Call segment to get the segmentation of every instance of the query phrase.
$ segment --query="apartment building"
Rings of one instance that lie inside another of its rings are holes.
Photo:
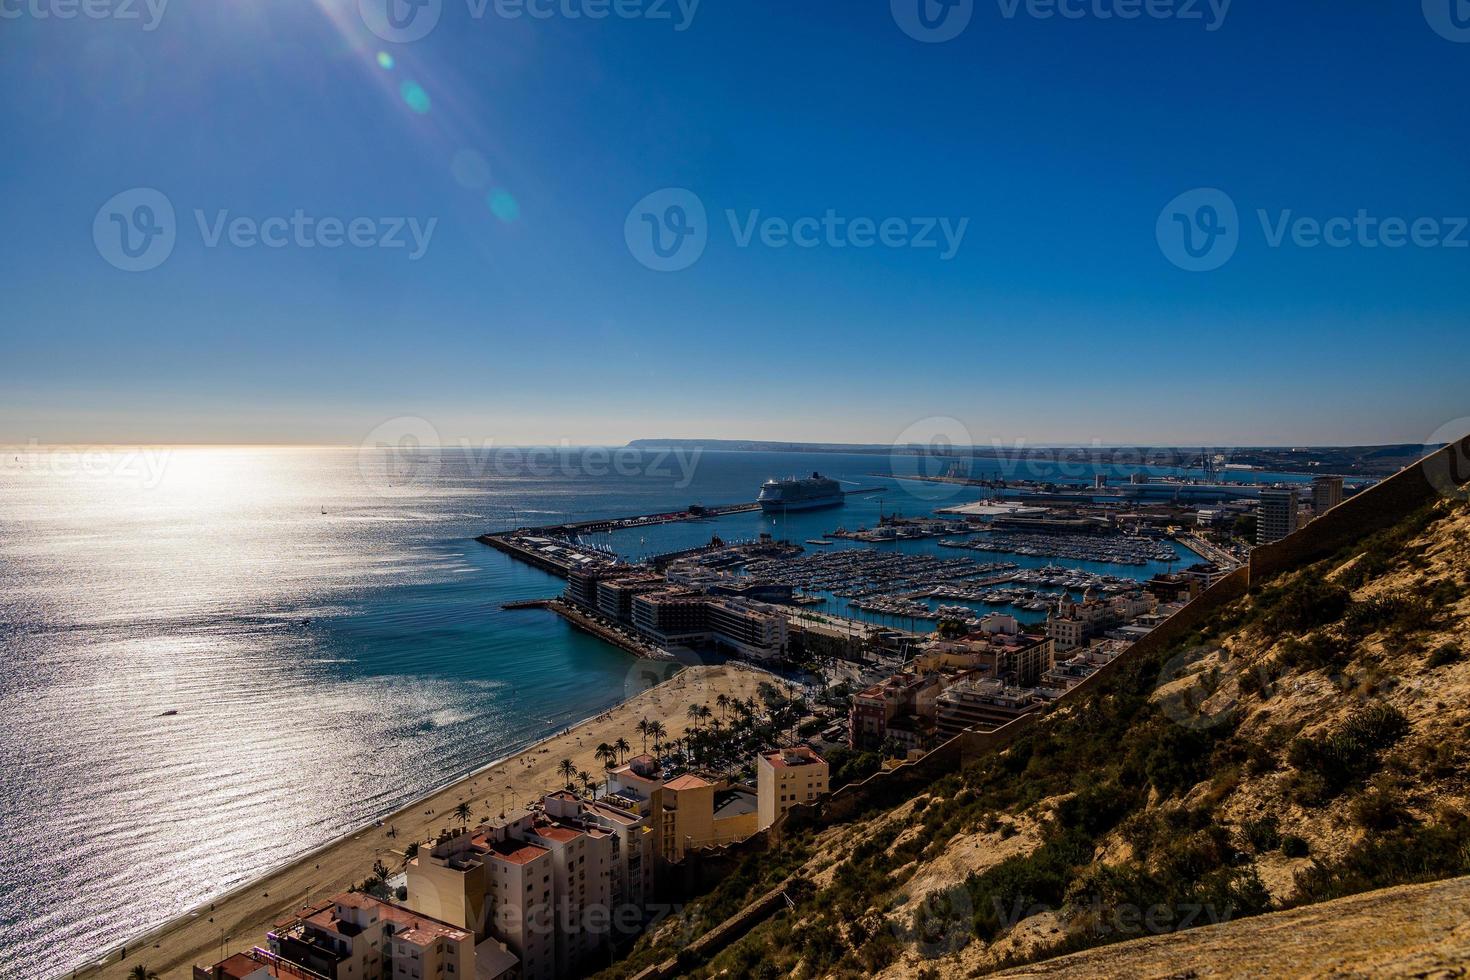
[[[267,936],[271,954],[332,980],[473,980],[475,972],[475,940],[471,931],[355,891],[338,895],[326,902],[306,907],[278,922]]]
[[[252,950],[235,954],[211,966],[194,966],[192,972],[193,980],[326,980],[322,975],[257,947]]]
[[[1269,544],[1286,537],[1296,531],[1299,525],[1298,510],[1299,501],[1297,489],[1292,488],[1265,488],[1260,491],[1257,515],[1256,545]]]
[[[996,679],[968,679],[945,690],[937,702],[937,723],[941,738],[950,738],[966,730],[991,731],[1042,706],[1046,701],[1036,689],[1011,687]]]
[[[765,829],[772,825],[779,816],[799,803],[812,803],[828,792],[829,769],[826,761],[809,747],[800,746],[761,754],[757,759],[758,828]]]
[[[733,787],[723,777],[686,773],[664,783],[662,802],[663,807],[662,856],[666,861],[681,861],[689,850],[734,842],[753,835],[757,829],[758,794],[744,787]]]

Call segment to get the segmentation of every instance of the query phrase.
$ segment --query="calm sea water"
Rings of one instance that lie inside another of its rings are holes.
[[[509,526],[751,500],[765,478],[820,469],[855,486],[886,485],[881,506],[913,514],[976,497],[976,492],[873,477],[890,469],[886,457],[734,453],[684,457],[442,452],[426,468],[341,449],[175,449],[151,453],[10,451],[0,463],[0,914],[0,978],[22,980],[62,974],[85,959],[416,798],[444,782],[622,700],[632,663],[623,653],[573,631],[550,613],[501,611],[501,602],[559,592],[561,582],[474,542],[474,535]],[[769,528],[797,540],[876,520],[878,498],[853,499],[843,509],[790,516],[784,528],[757,514],[629,532],[608,540],[625,555],[670,550],[720,535],[735,540]]]

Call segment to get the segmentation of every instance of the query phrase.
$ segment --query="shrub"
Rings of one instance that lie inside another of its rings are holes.
[[[1303,633],[1337,621],[1343,617],[1352,601],[1348,590],[1340,586],[1309,575],[1303,575],[1279,587],[1272,587],[1263,591],[1258,601],[1262,628],[1268,633]]]
[[[1398,794],[1387,788],[1373,788],[1354,799],[1350,808],[1354,820],[1365,829],[1373,831],[1381,831],[1390,830],[1411,822],[1411,817],[1404,808],[1401,799]]]
[[[1427,668],[1432,669],[1459,662],[1462,658],[1462,653],[1459,647],[1452,643],[1446,643],[1432,652],[1427,661]]]
[[[1322,802],[1335,796],[1352,783],[1370,774],[1378,768],[1380,751],[1397,742],[1409,729],[1408,719],[1393,706],[1378,702],[1358,710],[1333,731],[1314,737],[1303,736],[1293,740],[1288,749],[1288,760],[1306,777],[1299,782],[1298,800],[1305,803]]]
[[[1302,837],[1295,835],[1285,835],[1281,840],[1280,848],[1283,855],[1292,858],[1306,857],[1310,851],[1309,843]]]
[[[1374,597],[1365,601],[1353,603],[1345,618],[1346,629],[1354,635],[1363,636],[1378,632],[1407,633],[1423,627],[1433,619],[1434,609],[1425,598],[1401,592],[1396,592]]]
[[[1338,859],[1330,863],[1316,862],[1295,876],[1299,903],[1306,904],[1393,885],[1433,880],[1470,873],[1470,822],[1457,812],[1448,812],[1428,825],[1408,825],[1389,832],[1367,835]]]
[[[1269,815],[1245,821],[1242,825],[1242,835],[1255,854],[1263,854],[1274,850],[1281,846],[1282,839],[1279,829],[1279,824],[1275,815]]]

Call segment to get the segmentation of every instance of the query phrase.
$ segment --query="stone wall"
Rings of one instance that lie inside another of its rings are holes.
[[[1277,542],[1254,549],[1250,556],[1251,582],[1257,583],[1274,575],[1329,556],[1360,539],[1396,523],[1426,504],[1443,497],[1464,498],[1463,486],[1470,481],[1470,434],[1458,441],[1447,445],[1414,465],[1345,501],[1291,535]]]

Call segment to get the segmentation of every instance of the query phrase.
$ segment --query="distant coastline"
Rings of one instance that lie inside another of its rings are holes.
[[[695,451],[833,454],[929,457],[1008,463],[1061,463],[1184,469],[1201,469],[1206,459],[1223,459],[1227,468],[1316,475],[1325,474],[1374,478],[1388,476],[1413,463],[1435,448],[1417,444],[1398,444],[1342,447],[1105,446],[1097,445],[1013,446],[946,446],[940,451],[920,443],[874,444],[810,443],[756,440],[643,438],[629,441],[626,448],[642,451]]]

